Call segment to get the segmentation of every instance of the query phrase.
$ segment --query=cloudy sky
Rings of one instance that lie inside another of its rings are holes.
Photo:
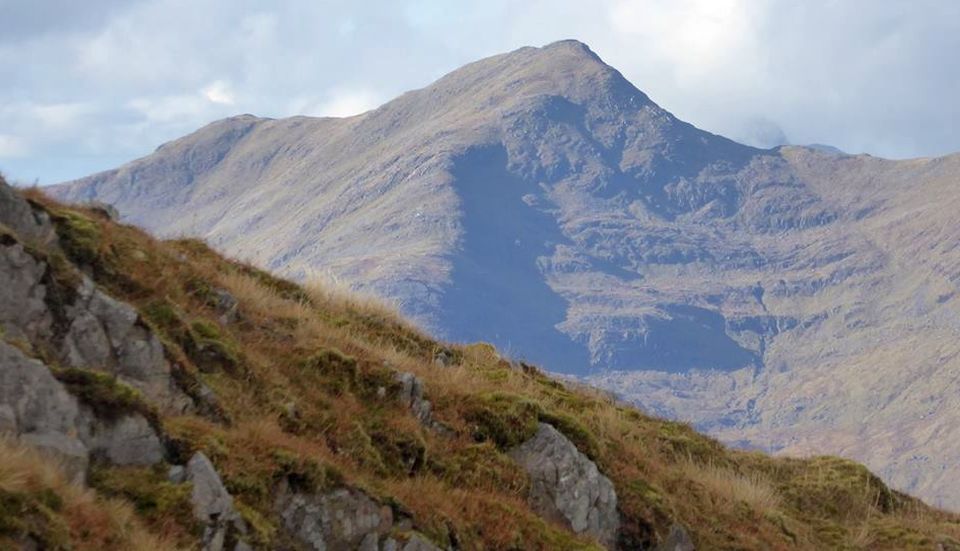
[[[19,182],[53,183],[119,165],[218,118],[241,113],[280,117],[298,114],[344,116],[370,109],[408,89],[421,87],[468,61],[527,45],[542,45],[561,38],[579,38],[662,106],[699,127],[758,145],[784,143],[827,143],[849,151],[899,158],[960,152],[960,2],[953,0],[488,0],[472,2],[449,0],[0,0],[0,169]]]

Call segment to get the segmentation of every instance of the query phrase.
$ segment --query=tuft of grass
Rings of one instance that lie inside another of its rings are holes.
[[[68,482],[57,464],[32,449],[7,439],[0,439],[0,548],[18,549],[31,544],[42,549],[73,549],[78,551],[171,550],[179,548],[171,534],[149,531],[125,501],[97,496],[93,491]]]
[[[711,497],[731,505],[745,504],[752,510],[762,515],[766,515],[776,512],[781,506],[782,499],[776,488],[764,477],[758,473],[743,473],[729,467],[712,464],[701,464],[692,461],[688,461],[680,464],[680,470],[684,478],[705,488]]]
[[[52,370],[53,375],[67,387],[68,391],[79,399],[84,404],[94,410],[98,417],[115,420],[126,415],[139,414],[152,421],[156,421],[157,413],[143,398],[139,391],[119,381],[113,375],[87,369],[75,368],[60,368]]]
[[[542,410],[536,402],[519,395],[502,392],[468,396],[464,404],[463,418],[470,426],[471,435],[478,442],[490,441],[502,450],[507,450],[520,444],[532,437],[537,431],[538,423]]]
[[[61,246],[69,258],[76,263],[82,265],[90,265],[96,262],[99,256],[102,233],[98,222],[75,210],[68,210],[64,209],[51,212]]]
[[[202,534],[202,527],[193,517],[190,484],[173,484],[167,480],[165,463],[149,467],[117,467],[102,465],[96,465],[91,469],[88,480],[89,485],[105,496],[122,499],[130,503],[138,515],[153,531],[164,534],[184,547],[190,547]]]

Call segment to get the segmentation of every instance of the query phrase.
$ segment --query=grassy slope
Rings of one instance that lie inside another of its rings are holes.
[[[533,434],[538,420],[551,422],[592,458],[615,483],[623,516],[624,544],[645,545],[663,538],[674,521],[687,526],[700,549],[870,548],[875,549],[934,548],[936,544],[960,548],[960,519],[893,491],[859,464],[832,457],[789,459],[731,450],[679,423],[655,419],[589,389],[565,386],[529,367],[514,368],[486,344],[453,347],[434,341],[379,304],[320,288],[300,287],[219,255],[195,240],[159,242],[133,228],[112,224],[87,211],[66,209],[31,191],[31,198],[52,212],[71,260],[89,265],[98,284],[118,298],[134,304],[163,337],[170,355],[183,367],[183,381],[202,381],[216,393],[219,411],[207,416],[162,417],[160,422],[177,443],[183,458],[199,448],[212,458],[262,546],[276,545],[280,537],[271,510],[271,485],[282,476],[317,490],[350,482],[413,516],[416,527],[440,543],[456,542],[463,548],[577,549],[595,545],[539,518],[525,506],[526,477],[502,452]],[[177,512],[183,503],[155,469],[99,468],[90,478],[101,494],[131,500],[146,524],[165,541],[190,542],[197,528]],[[423,380],[436,418],[458,434],[452,438],[424,429],[398,402],[377,396],[379,387],[393,388],[392,370],[411,371]],[[226,289],[240,301],[238,320],[224,325],[217,320],[215,288]],[[452,367],[438,367],[432,359],[439,350],[450,350],[456,361]]]

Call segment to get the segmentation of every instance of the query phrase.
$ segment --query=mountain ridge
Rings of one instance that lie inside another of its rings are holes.
[[[960,170],[960,156],[902,161],[843,155],[794,146],[760,150],[699,130],[669,114],[584,47],[565,41],[537,49],[525,48],[476,62],[365,114],[345,119],[232,120],[205,128],[122,168],[50,190],[62,200],[102,200],[116,205],[127,219],[161,235],[197,235],[215,247],[295,279],[308,279],[317,270],[328,271],[362,289],[399,300],[407,313],[454,341],[489,340],[520,357],[614,390],[657,413],[688,420],[728,441],[784,452],[838,452],[863,460],[896,486],[956,507],[954,483],[960,448],[943,436],[960,413],[947,399],[959,387],[950,372],[959,366],[954,338],[960,258],[950,220],[960,198],[952,191]],[[908,444],[890,448],[890,431]]]

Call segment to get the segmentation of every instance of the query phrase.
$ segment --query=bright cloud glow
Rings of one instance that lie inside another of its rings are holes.
[[[21,139],[15,136],[0,134],[0,160],[17,158],[22,157],[27,155],[29,150],[25,142]]]
[[[305,113],[313,116],[346,117],[363,113],[376,107],[380,104],[381,100],[376,93],[368,90],[360,90],[344,91],[333,91],[329,98],[315,107],[308,109]]]
[[[202,90],[203,95],[212,103],[227,105],[232,105],[235,103],[234,96],[227,83],[220,81],[216,81]]]
[[[229,0],[89,0],[53,13],[37,0],[4,0],[4,32],[0,34],[0,160],[17,158],[17,163],[0,163],[0,170],[27,170],[23,177],[48,182],[65,174],[78,177],[148,153],[157,146],[218,118],[246,112],[275,118],[294,115],[349,116],[363,112],[407,90],[423,86],[459,66],[485,56],[565,38],[581,39],[660,105],[701,128],[764,146],[788,139],[795,143],[829,143],[847,151],[899,157],[942,154],[960,150],[960,62],[953,52],[960,51],[960,3],[937,0],[575,0],[490,0],[452,4],[443,0],[340,2]]]

